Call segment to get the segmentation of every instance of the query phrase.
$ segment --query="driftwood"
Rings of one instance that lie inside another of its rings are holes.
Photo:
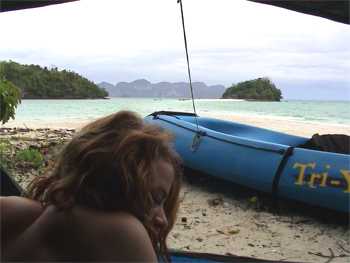
[[[345,247],[341,244],[339,243],[341,242],[337,242],[337,245],[345,252],[350,254],[350,250],[343,248]]]
[[[330,252],[330,255],[325,255],[320,252],[314,253],[309,251],[308,253],[312,255],[319,256],[319,257],[328,258],[326,262],[325,260],[325,263],[329,263],[335,258],[345,257],[349,257],[349,255],[345,254],[335,255],[332,249],[330,248],[328,248]]]

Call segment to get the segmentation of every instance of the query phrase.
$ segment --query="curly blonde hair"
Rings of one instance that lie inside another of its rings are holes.
[[[127,111],[122,111],[94,121],[82,128],[64,148],[61,152],[51,174],[36,178],[30,185],[29,193],[32,198],[39,201],[45,206],[52,204],[61,209],[71,209],[75,204],[106,211],[124,210],[131,213],[143,223],[151,237],[156,253],[167,261],[170,261],[167,250],[166,239],[175,222],[182,174],[181,160],[171,147],[172,136],[157,126],[146,124],[137,114]],[[175,172],[175,178],[168,197],[165,203],[164,208],[168,221],[168,227],[159,238],[151,236],[150,227],[145,219],[152,205],[149,180],[155,161],[161,159],[171,164]]]

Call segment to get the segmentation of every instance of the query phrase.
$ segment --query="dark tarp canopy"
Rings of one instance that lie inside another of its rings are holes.
[[[58,4],[69,2],[78,1],[76,0],[0,0],[0,12],[11,11],[24,9],[31,8],[40,7],[49,5]]]
[[[298,12],[317,16],[329,19],[335,21],[343,23],[350,24],[349,17],[349,8],[350,8],[349,4],[350,0],[333,0],[329,1],[323,0],[301,0],[297,1],[277,0],[249,0],[249,1],[271,5],[284,8]]]
[[[248,0],[248,1],[270,5],[284,8],[298,12],[317,16],[329,19],[335,21],[343,23],[350,24],[349,17],[349,4],[350,0]],[[0,0],[0,12],[18,10],[22,9],[38,7],[55,4],[77,1],[78,0]]]

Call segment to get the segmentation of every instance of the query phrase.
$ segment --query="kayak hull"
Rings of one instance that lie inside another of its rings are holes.
[[[318,151],[297,147],[307,142],[308,138],[291,135],[247,125],[210,118],[197,117],[184,113],[177,113],[161,112],[145,117],[146,122],[158,125],[171,132],[175,138],[174,147],[182,158],[186,167],[245,186],[261,191],[274,194],[306,203],[342,212],[349,212],[350,176],[350,155]]]

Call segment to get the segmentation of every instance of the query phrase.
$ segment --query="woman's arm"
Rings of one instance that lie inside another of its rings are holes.
[[[99,261],[115,261],[132,262],[136,261],[151,262],[157,262],[157,257],[153,248],[151,240],[143,224],[136,218],[128,214],[118,213],[117,215],[109,216],[103,219],[104,222],[96,227],[94,231],[95,239],[91,241],[91,245],[95,244],[95,253],[94,258]]]
[[[40,203],[26,198],[14,196],[8,197],[0,197],[0,221],[1,225],[0,229],[1,243],[1,261],[6,259],[8,255],[9,249],[12,245],[27,228],[39,217],[42,212],[42,207]]]
[[[1,248],[5,248],[10,241],[15,239],[28,227],[39,217],[43,209],[40,203],[27,198],[11,196],[9,197],[0,197],[0,218],[1,226],[0,230],[1,238]]]

